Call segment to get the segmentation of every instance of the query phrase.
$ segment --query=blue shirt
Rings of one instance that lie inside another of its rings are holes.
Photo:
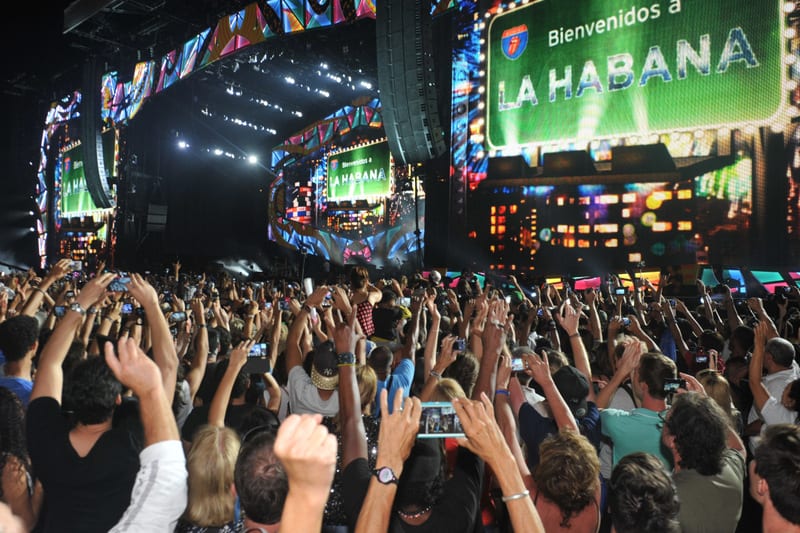
[[[27,408],[30,398],[33,386],[33,382],[24,378],[12,377],[2,377],[0,380],[0,386],[11,390],[22,402],[24,408]]]
[[[390,415],[393,409],[393,400],[397,390],[402,387],[403,391],[403,398],[408,397],[411,385],[413,381],[415,368],[414,362],[411,359],[403,358],[388,379],[383,381],[377,380],[377,387],[375,405],[373,412],[373,416],[380,417],[380,395],[382,390],[386,388],[389,383],[388,394],[388,403]]]

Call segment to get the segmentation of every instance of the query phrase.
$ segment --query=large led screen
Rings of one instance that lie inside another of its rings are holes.
[[[383,141],[328,155],[327,197],[328,201],[353,200],[386,197],[391,193],[391,177],[389,142]]]
[[[92,198],[87,186],[85,175],[82,149],[80,145],[65,151],[62,157],[61,168],[60,217],[66,217],[83,215],[98,209]]]
[[[595,0],[576,3],[544,0],[493,17],[488,27],[487,76],[487,143],[492,150],[525,145],[713,127],[764,124],[780,112],[785,102],[784,27],[783,0],[666,0],[637,3],[626,0]]]

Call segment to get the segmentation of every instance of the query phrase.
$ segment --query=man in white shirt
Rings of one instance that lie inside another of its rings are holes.
[[[767,341],[764,348],[763,367],[767,371],[767,375],[763,377],[762,382],[771,397],[776,399],[781,398],[787,385],[796,379],[800,378],[800,369],[794,360],[795,354],[794,346],[787,340],[780,337],[773,337]],[[751,409],[748,416],[746,433],[751,434],[750,443],[751,451],[755,449],[759,440],[758,433],[764,418],[755,404]]]

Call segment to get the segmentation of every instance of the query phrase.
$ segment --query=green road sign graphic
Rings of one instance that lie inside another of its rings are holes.
[[[583,140],[651,132],[765,122],[779,112],[785,100],[783,82],[785,72],[782,0],[667,0],[638,2],[634,0],[583,0],[579,2],[542,1],[497,16],[490,22],[488,35],[487,138],[491,148],[579,139]]]

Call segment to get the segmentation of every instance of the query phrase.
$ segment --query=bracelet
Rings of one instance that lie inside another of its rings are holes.
[[[575,338],[580,337],[580,334],[576,332],[576,333],[569,335],[570,340],[571,338]]]
[[[91,308],[87,309],[87,314],[97,314],[99,310],[98,309],[94,307],[89,307]]]
[[[303,304],[301,308],[303,310],[309,313],[311,313],[312,309],[308,304]]]
[[[46,292],[42,289],[39,287],[33,287],[33,290],[39,292],[43,295],[46,296]]]
[[[510,501],[521,499],[529,496],[529,489],[528,491],[527,489],[522,492],[513,494],[508,496],[502,496],[501,500],[505,503],[509,502]]]
[[[429,375],[434,377],[438,379],[440,379],[442,378],[442,374],[432,369],[431,371],[430,369]]]
[[[496,396],[498,394],[509,396],[509,394],[510,394],[508,389],[497,389],[495,392]]]

